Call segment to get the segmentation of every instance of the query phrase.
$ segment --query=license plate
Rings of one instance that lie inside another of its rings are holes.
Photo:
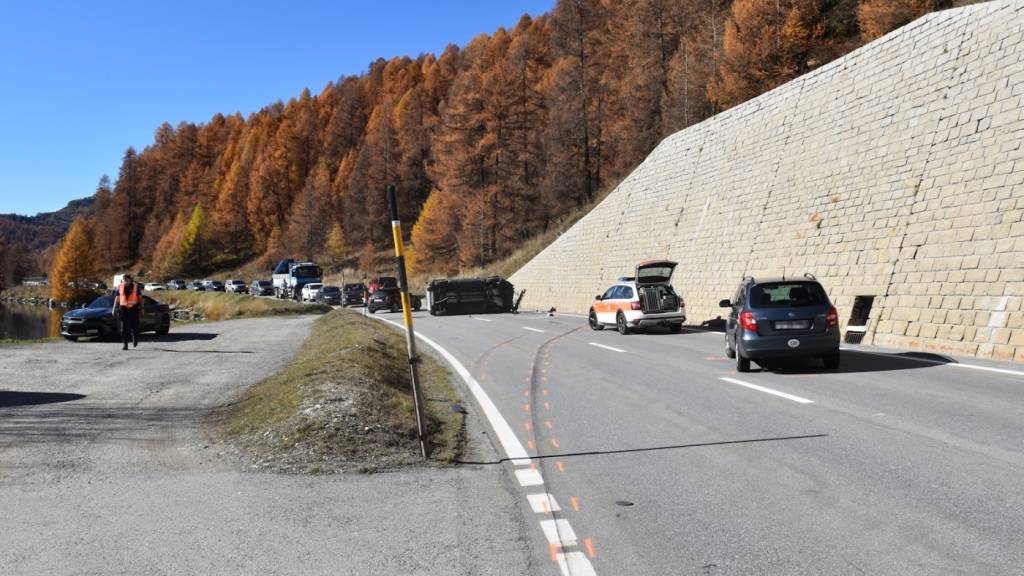
[[[783,321],[775,322],[774,326],[778,330],[785,330],[806,329],[810,327],[810,322],[806,320],[801,321]]]

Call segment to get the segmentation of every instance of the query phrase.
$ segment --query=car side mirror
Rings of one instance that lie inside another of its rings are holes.
[[[724,308],[728,308],[732,306],[732,304],[729,299],[724,299],[719,302],[719,306]]]
[[[595,300],[599,301],[603,300],[603,295],[597,295],[596,297],[595,295]]]

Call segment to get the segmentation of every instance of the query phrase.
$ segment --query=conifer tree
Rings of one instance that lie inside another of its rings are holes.
[[[77,302],[92,294],[92,285],[97,275],[95,259],[88,225],[83,217],[78,217],[72,224],[62,242],[49,276],[52,297],[56,300],[67,302]]]

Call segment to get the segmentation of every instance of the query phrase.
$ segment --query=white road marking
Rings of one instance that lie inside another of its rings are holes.
[[[624,350],[594,342],[589,342],[590,345],[601,348],[616,352],[623,353],[627,352]]]
[[[845,347],[841,347],[840,350],[863,354],[887,357],[902,360],[908,360],[933,365],[967,369],[971,369],[1017,376],[1024,376],[1024,371],[1020,371],[979,365],[958,363],[954,361],[948,362],[910,356],[903,356],[893,353],[878,352]]]
[[[522,465],[529,464],[531,460],[527,452],[509,425],[488,395],[466,367],[444,348],[429,338],[418,332],[416,336],[439,353],[455,370],[465,382],[479,405],[498,438],[507,458],[511,459],[514,465]],[[404,325],[381,317],[376,318],[395,326],[404,331]]]
[[[558,553],[556,559],[562,574],[566,576],[596,576],[596,573],[591,563],[582,552],[577,551],[566,554]]]
[[[540,525],[549,544],[556,545],[564,547],[577,545],[577,537],[568,520],[563,519],[541,520]]]
[[[492,322],[493,320],[474,316],[473,319],[476,320],[484,322]]]
[[[540,333],[544,333],[545,331],[543,330],[530,327],[526,326],[522,326],[523,329],[531,331]]]
[[[515,470],[515,474],[520,485],[524,487],[542,485],[543,483],[543,478],[538,470],[529,468],[521,468]]]
[[[528,494],[527,498],[534,513],[548,513],[561,511],[561,509],[552,495],[548,493],[539,493],[537,494]]]
[[[787,393],[728,377],[721,377],[720,380],[724,381],[759,391],[787,399],[803,404],[807,404],[814,403],[814,401],[799,396],[793,395]]]

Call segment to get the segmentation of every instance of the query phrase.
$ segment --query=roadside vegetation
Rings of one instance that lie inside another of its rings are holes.
[[[302,348],[281,372],[250,388],[239,400],[224,409],[215,425],[218,433],[245,452],[260,468],[301,473],[373,472],[423,464],[416,436],[415,418],[404,336],[389,326],[349,310],[336,310],[318,319]],[[451,463],[459,454],[464,420],[449,372],[430,356],[424,355],[420,370],[431,450],[430,465]]]
[[[27,345],[49,343],[57,342],[61,339],[57,337],[44,337],[46,338],[32,339],[22,339],[0,338],[0,346]]]
[[[321,314],[331,311],[331,306],[319,304],[300,304],[293,301],[262,297],[258,298],[243,294],[229,294],[221,292],[170,291],[153,292],[148,294],[159,301],[174,305],[178,309],[189,309],[202,315],[204,319],[214,321],[248,317],[301,314]]]

